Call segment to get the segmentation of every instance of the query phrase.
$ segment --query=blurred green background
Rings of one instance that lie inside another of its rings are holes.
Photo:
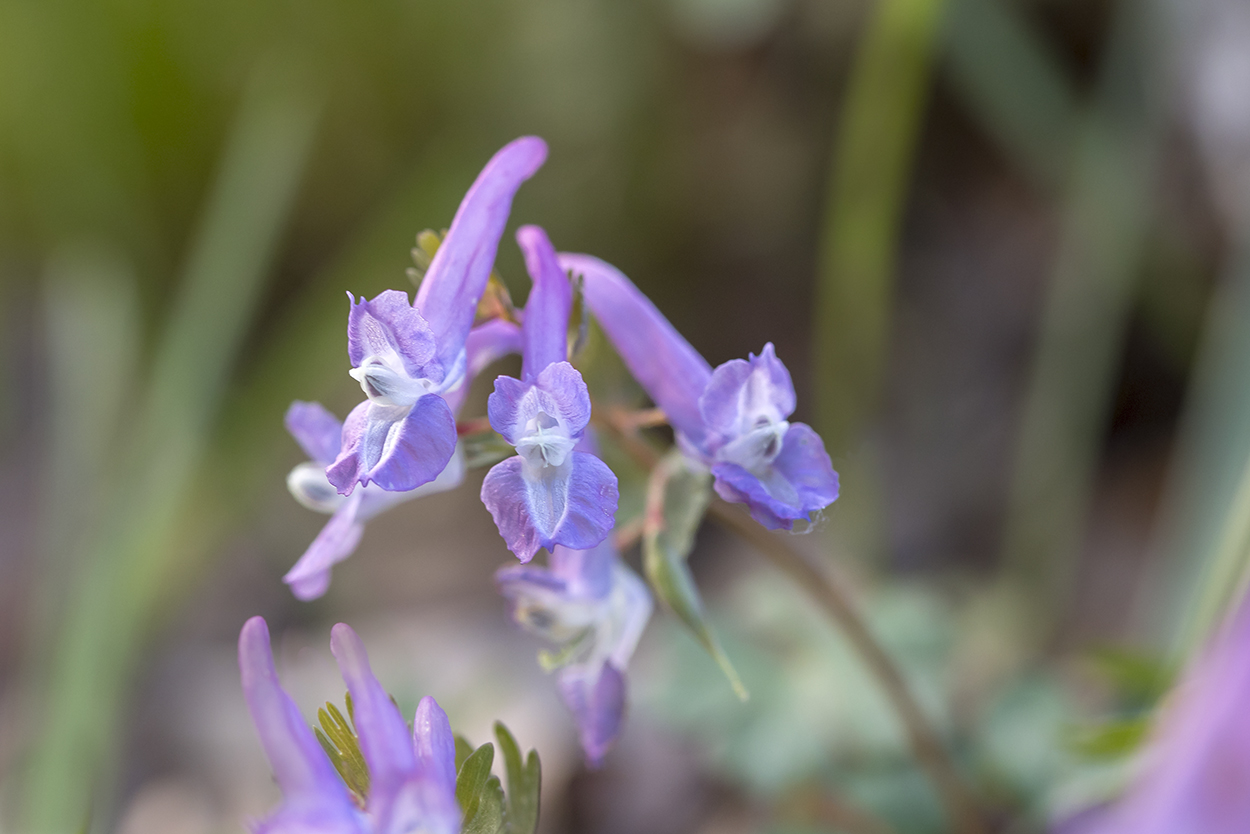
[[[360,396],[346,372],[344,296],[401,287],[415,232],[445,226],[479,167],[505,141],[530,132],[549,141],[549,163],[517,196],[511,225],[541,223],[560,249],[590,252],[621,266],[714,365],[774,342],[799,387],[799,418],[822,430],[844,493],[798,546],[834,565],[901,664],[1002,831],[1032,831],[1119,786],[1135,736],[1163,681],[1245,586],[1250,556],[1250,10],[1235,0],[307,0],[0,0],[0,826],[22,832],[226,832],[277,800],[239,695],[233,643],[246,616],[266,615],[290,689],[306,712],[341,690],[328,656],[328,627],[341,619],[357,626],[401,705],[432,693],[478,743],[499,716],[544,757],[544,832],[870,831],[849,807],[870,807],[901,832],[942,832],[945,823],[878,692],[837,635],[742,543],[709,526],[692,560],[729,653],[755,697],[743,706],[672,618],[658,613],[638,655],[629,725],[603,772],[582,770],[571,723],[533,659],[534,642],[510,628],[489,576],[509,556],[477,499],[477,479],[379,518],[322,601],[298,604],[279,580],[323,522],[287,496],[283,476],[302,457],[280,422],[291,399],[319,399],[342,415]],[[527,291],[521,258],[507,236],[497,265],[518,299]],[[482,413],[487,379],[465,413]]]

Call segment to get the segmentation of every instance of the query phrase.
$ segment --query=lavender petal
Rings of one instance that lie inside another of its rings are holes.
[[[341,446],[342,422],[319,403],[313,402],[294,401],[289,407],[285,415],[284,422],[288,431],[312,461],[328,466],[338,455]]]
[[[352,300],[348,324],[348,355],[354,367],[360,367],[368,357],[397,355],[410,379],[426,378],[441,382],[445,370],[450,366],[435,362],[436,349],[433,332],[421,314],[409,304],[407,293],[395,290],[386,290],[371,300]]]
[[[536,172],[546,159],[547,145],[538,137],[522,137],[508,144],[492,157],[464,197],[448,231],[434,258],[418,291],[415,304],[430,324],[437,344],[437,357],[444,368],[453,368],[473,323],[477,303],[485,289],[514,196],[521,184]]]
[[[596,258],[585,255],[561,253],[558,257],[562,268],[584,277],[583,290],[585,302],[633,375],[652,399],[666,414],[671,424],[697,445],[702,445],[704,434],[703,420],[698,405],[698,396],[707,386],[712,374],[711,366],[677,331],[646,296],[642,293],[616,268]]]
[[[572,306],[572,288],[567,276],[558,263],[555,251],[543,229],[537,226],[523,226],[517,232],[517,241],[524,255],[527,270],[533,283],[525,308],[522,380],[531,382],[549,365],[568,360],[568,322]]]

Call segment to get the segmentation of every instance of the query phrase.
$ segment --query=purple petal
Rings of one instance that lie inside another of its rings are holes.
[[[354,631],[347,624],[339,623],[332,628],[331,647],[352,699],[354,710],[354,722],[363,755],[369,768],[371,783],[370,809],[374,807],[374,794],[384,796],[394,791],[416,771],[416,764],[413,747],[406,724],[398,708],[372,673],[364,646]]]
[[[1120,803],[1086,831],[1090,834],[1242,834],[1250,817],[1250,714],[1245,707],[1250,701],[1250,598],[1245,598],[1231,621],[1186,673],[1184,680],[1167,704],[1147,755],[1142,775]]]
[[[348,326],[348,351],[353,367],[359,367],[371,356],[383,357],[397,355],[408,376],[413,379],[429,378],[440,382],[448,366],[435,363],[435,341],[430,326],[418,311],[409,304],[407,293],[395,290],[386,290],[371,300],[352,301]]]
[[[622,621],[615,632],[616,640],[608,654],[610,662],[622,671],[626,669],[654,609],[654,604],[646,583],[630,568],[618,559],[615,565],[613,579],[624,599]]]
[[[525,308],[523,335],[524,342],[522,379],[531,382],[549,365],[568,360],[568,322],[572,306],[572,288],[567,276],[558,263],[555,251],[544,231],[538,226],[522,226],[517,233],[517,241],[524,254],[527,270],[533,283]]]
[[[456,446],[455,421],[447,404],[440,396],[430,394],[420,397],[410,409],[361,402],[351,413],[344,424],[343,447],[337,459],[327,470],[329,481],[343,494],[349,495],[357,484],[376,483],[385,490],[408,491],[434,480],[448,464]]]
[[[448,717],[433,698],[426,696],[420,701],[413,721],[413,744],[418,765],[439,790],[454,802],[456,781],[455,754],[455,743]]]
[[[521,352],[522,347],[521,328],[511,322],[501,319],[493,319],[471,330],[466,341],[466,372],[463,380],[453,389],[443,394],[454,415],[458,413],[468,395],[472,381],[487,367],[507,355]]]
[[[626,704],[626,684],[624,675],[607,662],[596,672],[577,666],[566,667],[559,672],[558,685],[562,698],[574,716],[588,767],[597,768],[619,734],[623,721]]]
[[[592,256],[562,253],[558,256],[561,267],[584,277],[583,290],[585,302],[631,372],[651,398],[666,414],[671,424],[696,444],[702,444],[704,435],[703,421],[697,399],[707,386],[712,374],[711,367],[677,331],[646,297],[616,268]]]
[[[269,631],[262,617],[253,617],[245,623],[239,637],[239,662],[243,692],[254,724],[284,797],[284,803],[268,822],[261,823],[260,830],[280,831],[299,821],[309,825],[308,831],[363,832],[347,791],[295,704],[280,685],[271,653]]]
[[[527,422],[541,412],[559,419],[571,437],[576,437],[584,431],[589,421],[591,408],[588,389],[579,372],[569,362],[558,362],[546,367],[531,385],[507,376],[499,376],[495,382],[495,390],[488,399],[488,416],[492,427],[510,443],[516,445],[523,435]]]
[[[363,488],[355,492],[332,516],[298,561],[283,578],[297,598],[303,601],[310,601],[323,595],[329,587],[332,566],[350,556],[356,548],[363,533],[363,524],[357,519],[364,492]]]
[[[520,438],[526,421],[522,417],[523,402],[533,389],[532,385],[511,377],[501,375],[495,380],[493,393],[488,397],[487,411],[491,426],[511,444],[515,445]],[[530,409],[537,410],[531,404]]]
[[[573,437],[577,437],[584,431],[589,422],[591,411],[591,403],[588,389],[580,373],[568,361],[560,361],[545,367],[538,375],[535,382],[537,388],[551,395],[555,410],[548,413],[559,418],[568,428]]]
[[[795,520],[808,518],[810,514],[827,506],[837,498],[839,487],[838,478],[819,436],[807,424],[791,423],[784,439],[782,449],[762,479],[736,464],[724,463],[714,465],[711,470],[715,478],[714,489],[726,501],[747,504],[754,519],[769,529],[792,529]]]
[[[599,599],[606,597],[611,592],[613,576],[613,566],[617,558],[616,549],[609,535],[598,546],[585,550],[575,550],[558,544],[552,549],[550,561],[551,573],[568,584],[570,594]]]
[[[447,234],[436,254],[417,293],[415,304],[430,324],[437,344],[437,356],[444,368],[452,368],[463,347],[475,316],[477,303],[485,289],[514,196],[521,184],[536,172],[546,159],[547,145],[538,137],[522,137],[508,144],[493,156],[464,197]]]
[[[288,408],[284,420],[287,429],[312,461],[328,466],[337,457],[341,447],[342,422],[319,403],[295,401]]]
[[[523,458],[516,456],[498,464],[489,471],[483,483],[481,497],[509,548],[524,563],[529,562],[540,548],[561,544],[573,549],[589,549],[603,541],[613,526],[619,494],[616,477],[602,461],[592,455],[574,451],[563,466],[546,468],[541,474],[530,471]]]
[[[788,370],[776,357],[772,343],[767,343],[760,356],[750,355],[749,360],[732,360],[717,367],[699,399],[700,413],[709,432],[731,437],[744,434],[752,428],[758,417],[766,417],[775,422],[780,422],[793,413],[796,403],[794,387]]]

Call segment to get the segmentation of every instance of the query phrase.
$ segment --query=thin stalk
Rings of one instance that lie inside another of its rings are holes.
[[[754,545],[765,558],[804,589],[840,630],[885,692],[892,708],[903,725],[908,742],[919,764],[932,783],[956,830],[962,834],[983,834],[986,828],[974,798],[964,785],[955,765],[911,691],[898,667],[874,636],[847,595],[828,573],[780,537],[759,526],[740,505],[733,505],[718,499],[711,504],[708,511],[720,524]],[[631,428],[629,413],[618,412],[596,413],[592,419],[597,426],[611,434],[625,452],[641,467],[648,470],[658,462],[660,454]]]

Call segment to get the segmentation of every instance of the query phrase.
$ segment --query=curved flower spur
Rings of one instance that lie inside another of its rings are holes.
[[[579,372],[567,361],[568,342],[567,327],[572,304],[572,289],[545,233],[535,225],[519,228],[517,238],[533,283],[522,327],[523,354],[522,379],[500,376],[488,401],[489,424],[519,452],[490,469],[483,483],[481,497],[509,548],[525,564],[541,549],[561,545],[576,550],[591,549],[603,541],[613,527],[618,500],[618,480],[608,467],[593,454],[574,449],[589,423],[591,409],[588,389]]]
[[[716,492],[727,501],[747,504],[753,518],[767,528],[792,530],[794,524],[831,504],[838,496],[838,478],[818,434],[806,424],[787,421],[797,405],[792,380],[769,342],[759,354],[727,362],[714,369],[620,271],[593,256],[561,253],[558,263],[571,273],[582,276],[585,302],[626,365],[673,426],[683,453],[710,468]]]

